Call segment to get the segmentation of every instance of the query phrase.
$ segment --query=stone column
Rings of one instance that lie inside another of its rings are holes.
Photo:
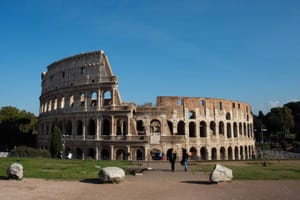
[[[82,133],[82,140],[85,140],[86,138],[86,120],[85,118],[82,122],[82,130],[83,128]]]
[[[111,156],[110,160],[114,160],[114,146],[112,145],[110,145],[110,158]]]

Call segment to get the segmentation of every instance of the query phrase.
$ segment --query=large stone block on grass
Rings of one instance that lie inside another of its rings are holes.
[[[233,175],[232,170],[226,167],[219,164],[216,164],[214,168],[211,173],[209,178],[211,182],[217,183],[220,182],[231,181],[233,179]]]
[[[118,167],[104,167],[106,168],[102,168],[98,174],[101,182],[104,183],[119,183],[123,181],[125,177],[125,171],[122,169]]]
[[[15,163],[11,164],[7,170],[7,175],[9,179],[13,179],[20,180],[23,178],[23,166],[19,163]]]

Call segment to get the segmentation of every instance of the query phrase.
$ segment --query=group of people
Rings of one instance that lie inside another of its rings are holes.
[[[186,149],[184,148],[182,148],[182,157],[181,162],[180,162],[183,167],[184,165],[184,169],[186,173],[188,169],[188,162],[189,154],[188,154]],[[177,155],[176,151],[172,149],[168,157],[168,159],[171,164],[171,171],[174,172],[175,170],[175,164],[177,157]]]

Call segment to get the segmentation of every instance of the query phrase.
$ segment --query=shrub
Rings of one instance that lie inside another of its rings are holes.
[[[48,158],[50,157],[50,153],[46,150],[44,150],[36,149],[24,146],[20,146],[15,148],[10,152],[10,156],[13,157],[43,157]]]

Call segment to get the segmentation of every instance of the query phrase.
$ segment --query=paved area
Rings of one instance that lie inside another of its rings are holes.
[[[300,181],[296,180],[276,181],[234,181],[227,183],[211,184],[208,180],[208,175],[201,172],[184,172],[183,168],[180,164],[176,163],[176,171],[172,173],[167,162],[152,162],[148,164],[144,163],[141,167],[151,167],[153,170],[146,171],[141,175],[134,176],[128,175],[123,183],[119,184],[99,184],[98,179],[89,179],[77,181],[50,181],[39,179],[30,179],[26,178],[21,181],[8,180],[0,179],[0,200],[13,200],[17,199],[28,200],[36,199],[55,200],[87,200],[94,199],[117,200],[123,199],[138,200],[151,200],[155,199],[174,200],[180,199],[191,200],[207,199],[212,200],[216,199],[221,200],[233,199],[242,200],[251,200],[255,199],[262,200],[266,199],[279,200],[285,199],[294,200],[299,199],[300,193]]]

